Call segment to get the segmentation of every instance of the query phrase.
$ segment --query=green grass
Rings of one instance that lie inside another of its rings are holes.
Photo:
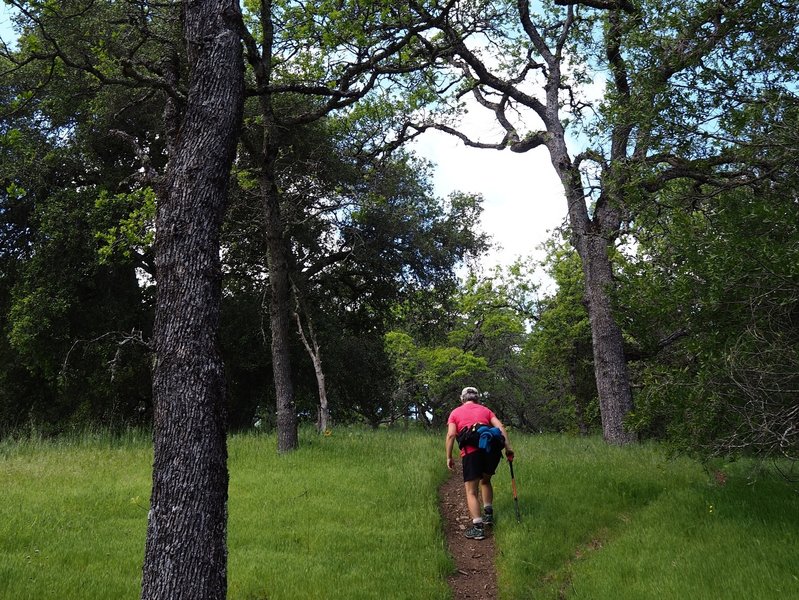
[[[234,436],[229,443],[230,496],[229,503],[229,599],[360,598],[436,599],[449,597],[445,577],[454,565],[446,555],[437,504],[437,488],[446,476],[441,436],[341,429],[328,438],[304,431],[300,451],[278,457],[274,436]],[[138,598],[153,454],[147,438],[111,440],[98,435],[66,441],[0,444],[0,483],[4,492],[0,510],[0,598],[29,599]]]
[[[497,561],[502,599],[776,599],[799,598],[799,507],[797,493],[780,479],[764,474],[750,481],[751,464],[726,465],[727,483],[721,487],[694,460],[668,460],[657,447],[609,448],[601,440],[514,434],[515,471],[522,514],[521,525],[515,522],[508,466],[503,462],[495,480]],[[329,438],[302,431],[300,451],[278,457],[273,436],[233,436],[230,441],[229,598],[236,600],[315,598],[448,599],[445,578],[454,566],[445,551],[437,505],[437,487],[447,475],[443,463],[443,432],[433,435],[410,431],[338,429]],[[149,492],[152,452],[147,433],[134,432],[118,438],[96,433],[54,441],[0,441],[0,597],[18,600],[138,598]]]
[[[508,467],[502,466],[496,480],[495,491],[503,519],[497,528],[498,568],[502,598],[541,598],[694,600],[799,598],[799,497],[784,481],[767,473],[751,481],[752,463],[727,465],[728,480],[722,487],[697,463],[687,459],[669,460],[654,446],[623,448],[607,447],[601,440],[548,436],[513,438],[518,457],[514,465],[522,512],[522,524],[514,522]]]
[[[48,598],[136,598],[139,589],[150,482],[151,450],[145,436],[113,439],[91,436],[66,441],[5,443],[0,448],[0,488],[3,492],[0,507],[0,597],[18,600]]]
[[[234,598],[316,598],[328,600],[355,598],[448,598],[445,577],[453,565],[446,555],[437,503],[437,488],[446,476],[442,458],[443,437],[395,431],[372,432],[354,429],[337,429],[331,437],[304,435],[299,452],[275,457],[273,438],[235,437],[230,446],[230,550],[229,597]]]

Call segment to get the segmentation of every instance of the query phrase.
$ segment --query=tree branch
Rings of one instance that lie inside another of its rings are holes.
[[[635,14],[639,11],[632,3],[626,0],[554,0],[555,5],[562,6],[583,6],[603,10],[622,10],[631,14]]]
[[[159,177],[156,169],[152,166],[152,162],[150,156],[141,146],[136,138],[126,132],[116,129],[109,129],[109,133],[127,143],[132,149],[136,157],[139,161],[144,171],[140,181],[149,184],[157,184]]]

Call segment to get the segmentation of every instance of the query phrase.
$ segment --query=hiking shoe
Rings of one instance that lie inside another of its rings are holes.
[[[465,537],[471,539],[480,540],[485,539],[484,527],[475,525],[464,532]]]
[[[482,515],[484,527],[485,526],[493,526],[494,524],[494,517],[493,513],[486,513]]]

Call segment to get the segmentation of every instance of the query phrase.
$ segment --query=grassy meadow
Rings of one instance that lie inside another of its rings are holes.
[[[579,439],[560,436],[523,437],[520,443],[512,438],[519,457],[513,464],[522,506],[522,525],[515,522],[510,501],[501,504],[504,517],[496,533],[500,554],[497,565],[503,598],[561,598],[593,600],[655,599],[660,600],[778,600],[799,597],[799,496],[796,489],[774,474],[757,470],[751,462],[714,466],[723,470],[723,485],[697,462],[687,459],[669,459],[654,445],[623,448],[609,447],[599,439]],[[504,465],[494,490],[501,500],[512,497]]]
[[[722,485],[698,463],[687,459],[669,460],[654,445],[612,449],[598,439],[514,435],[515,469],[522,523],[515,522],[508,465],[503,462],[495,479],[497,564],[501,598],[664,599],[799,599],[799,497],[785,482],[746,463],[723,465],[727,480]],[[362,598],[431,599],[450,597],[445,578],[455,566],[446,554],[437,505],[437,486],[448,476],[443,461],[443,434],[341,428],[324,438],[303,430],[300,451],[278,457],[273,435],[243,435],[230,438],[229,598],[245,600],[313,598],[326,599]],[[121,438],[89,434],[67,440],[0,442],[0,597],[18,600],[137,598],[146,526],[152,453],[147,433],[133,432]]]

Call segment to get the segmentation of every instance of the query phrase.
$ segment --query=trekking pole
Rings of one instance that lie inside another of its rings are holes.
[[[514,474],[513,467],[513,462],[514,454],[511,453],[510,455],[505,454],[509,464],[511,477],[513,498],[514,500],[514,505],[517,522],[521,523],[517,491]]]

